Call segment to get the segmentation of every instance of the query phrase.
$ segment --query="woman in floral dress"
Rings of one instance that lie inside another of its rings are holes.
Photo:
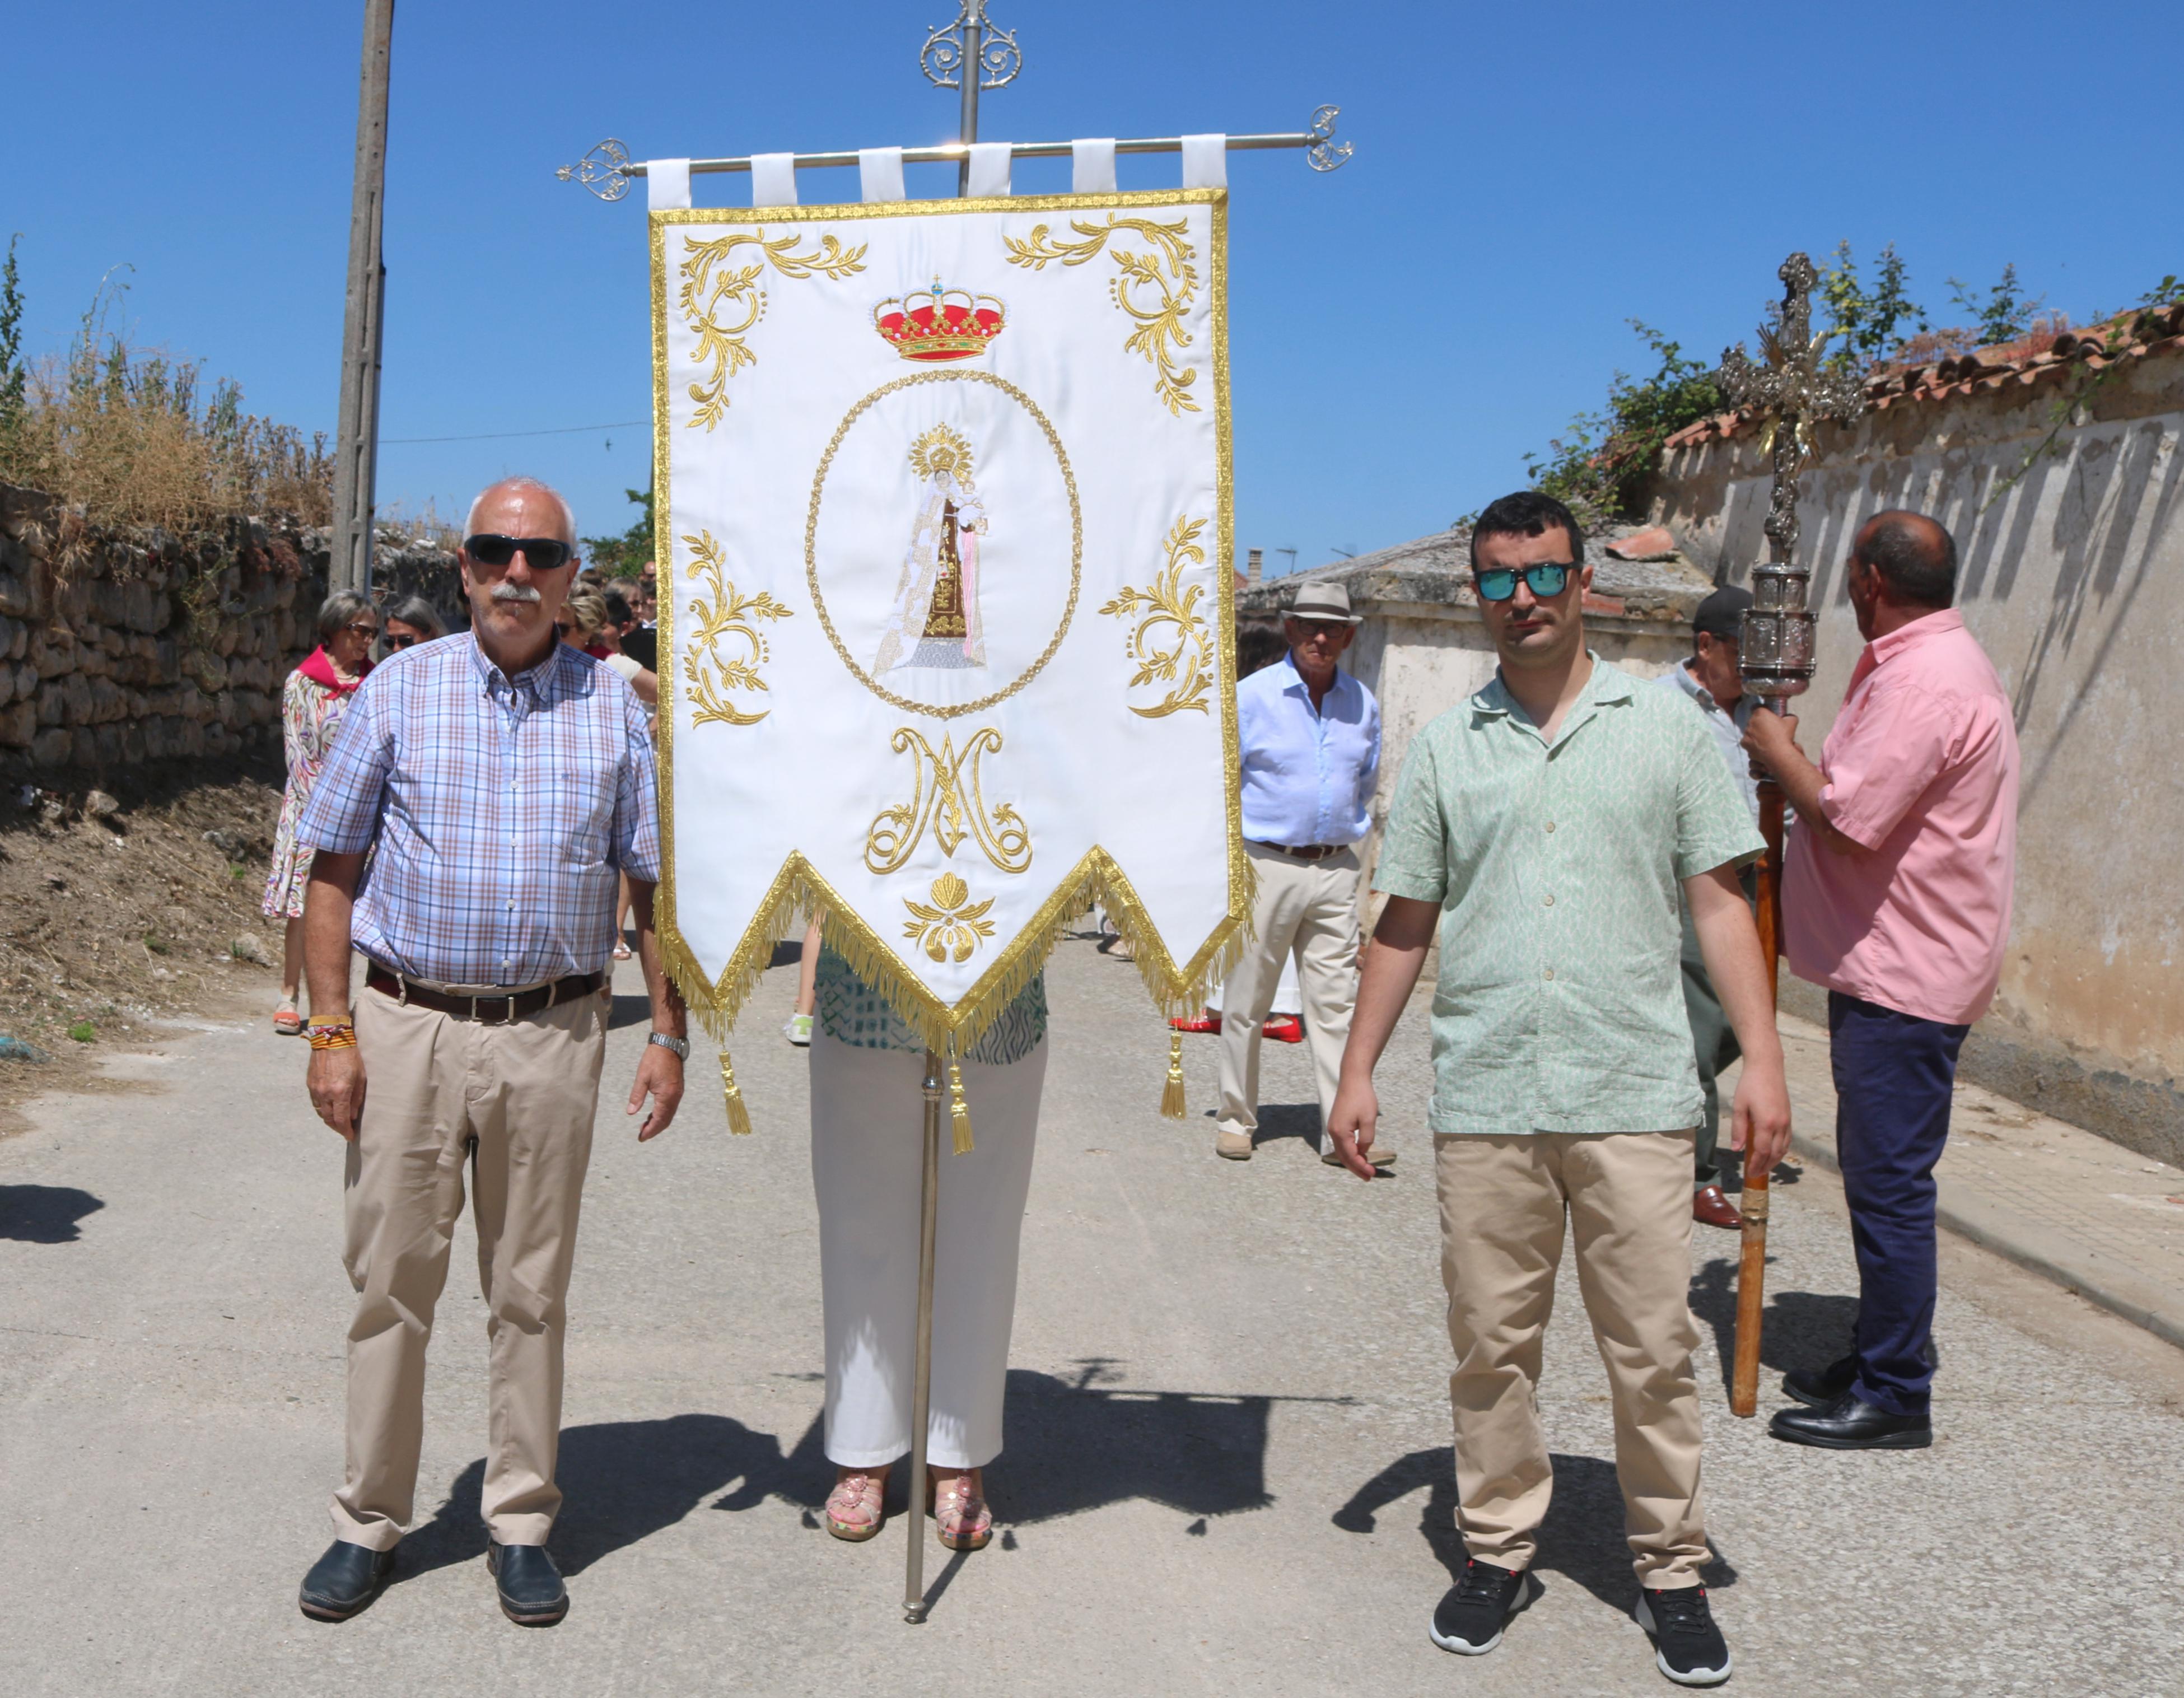
[[[262,911],[285,922],[281,1002],[274,1017],[275,1028],[283,1035],[298,1035],[304,1027],[297,1005],[304,956],[303,916],[313,851],[295,843],[296,827],[332,744],[350,698],[372,665],[368,656],[379,632],[378,619],[366,596],[343,589],[327,596],[317,618],[321,643],[288,676],[283,693],[283,727],[287,777]]]

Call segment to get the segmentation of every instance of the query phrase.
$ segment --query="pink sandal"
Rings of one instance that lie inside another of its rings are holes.
[[[834,1537],[850,1542],[861,1542],[880,1533],[884,1521],[883,1500],[886,1471],[872,1472],[856,1468],[844,1473],[837,1482],[823,1506],[827,1530]]]
[[[277,1035],[287,1036],[301,1035],[304,1028],[303,1018],[296,1010],[292,1001],[284,1001],[273,1016],[273,1025]]]
[[[946,1549],[974,1551],[983,1548],[991,1539],[992,1519],[989,1507],[983,1498],[978,1469],[960,1472],[944,1482],[934,1477],[928,1488],[928,1509],[934,1514],[939,1539]]]

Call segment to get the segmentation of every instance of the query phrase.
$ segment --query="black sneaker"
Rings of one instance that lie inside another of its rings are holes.
[[[1507,1619],[1532,1600],[1529,1571],[1512,1571],[1470,1558],[1459,1580],[1438,1606],[1429,1630],[1434,1644],[1459,1655],[1477,1656],[1490,1651],[1501,1643]]]
[[[1688,1687],[1719,1685],[1730,1677],[1732,1660],[1725,1641],[1712,1617],[1704,1586],[1669,1589],[1642,1589],[1634,1617],[1655,1645],[1657,1666],[1670,1680]]]

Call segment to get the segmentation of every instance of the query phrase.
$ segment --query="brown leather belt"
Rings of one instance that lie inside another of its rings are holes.
[[[511,1023],[564,1002],[596,993],[606,980],[604,972],[571,976],[515,994],[460,996],[432,990],[411,982],[406,983],[390,971],[376,965],[368,969],[365,982],[369,988],[398,1001],[486,1024]]]
[[[1340,855],[1353,846],[1346,844],[1295,846],[1260,842],[1261,846],[1305,861],[1316,861]]]

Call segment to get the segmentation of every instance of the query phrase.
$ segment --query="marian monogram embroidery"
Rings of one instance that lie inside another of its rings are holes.
[[[890,745],[898,754],[916,751],[915,792],[909,803],[882,810],[869,826],[864,861],[872,872],[883,876],[904,866],[930,826],[943,853],[951,858],[967,838],[973,838],[992,865],[1003,872],[1020,873],[1030,866],[1033,853],[1025,821],[1014,806],[1006,802],[987,812],[978,766],[983,754],[1001,749],[1002,735],[989,726],[973,732],[960,753],[946,734],[938,752],[917,731],[905,726],[894,733]]]

